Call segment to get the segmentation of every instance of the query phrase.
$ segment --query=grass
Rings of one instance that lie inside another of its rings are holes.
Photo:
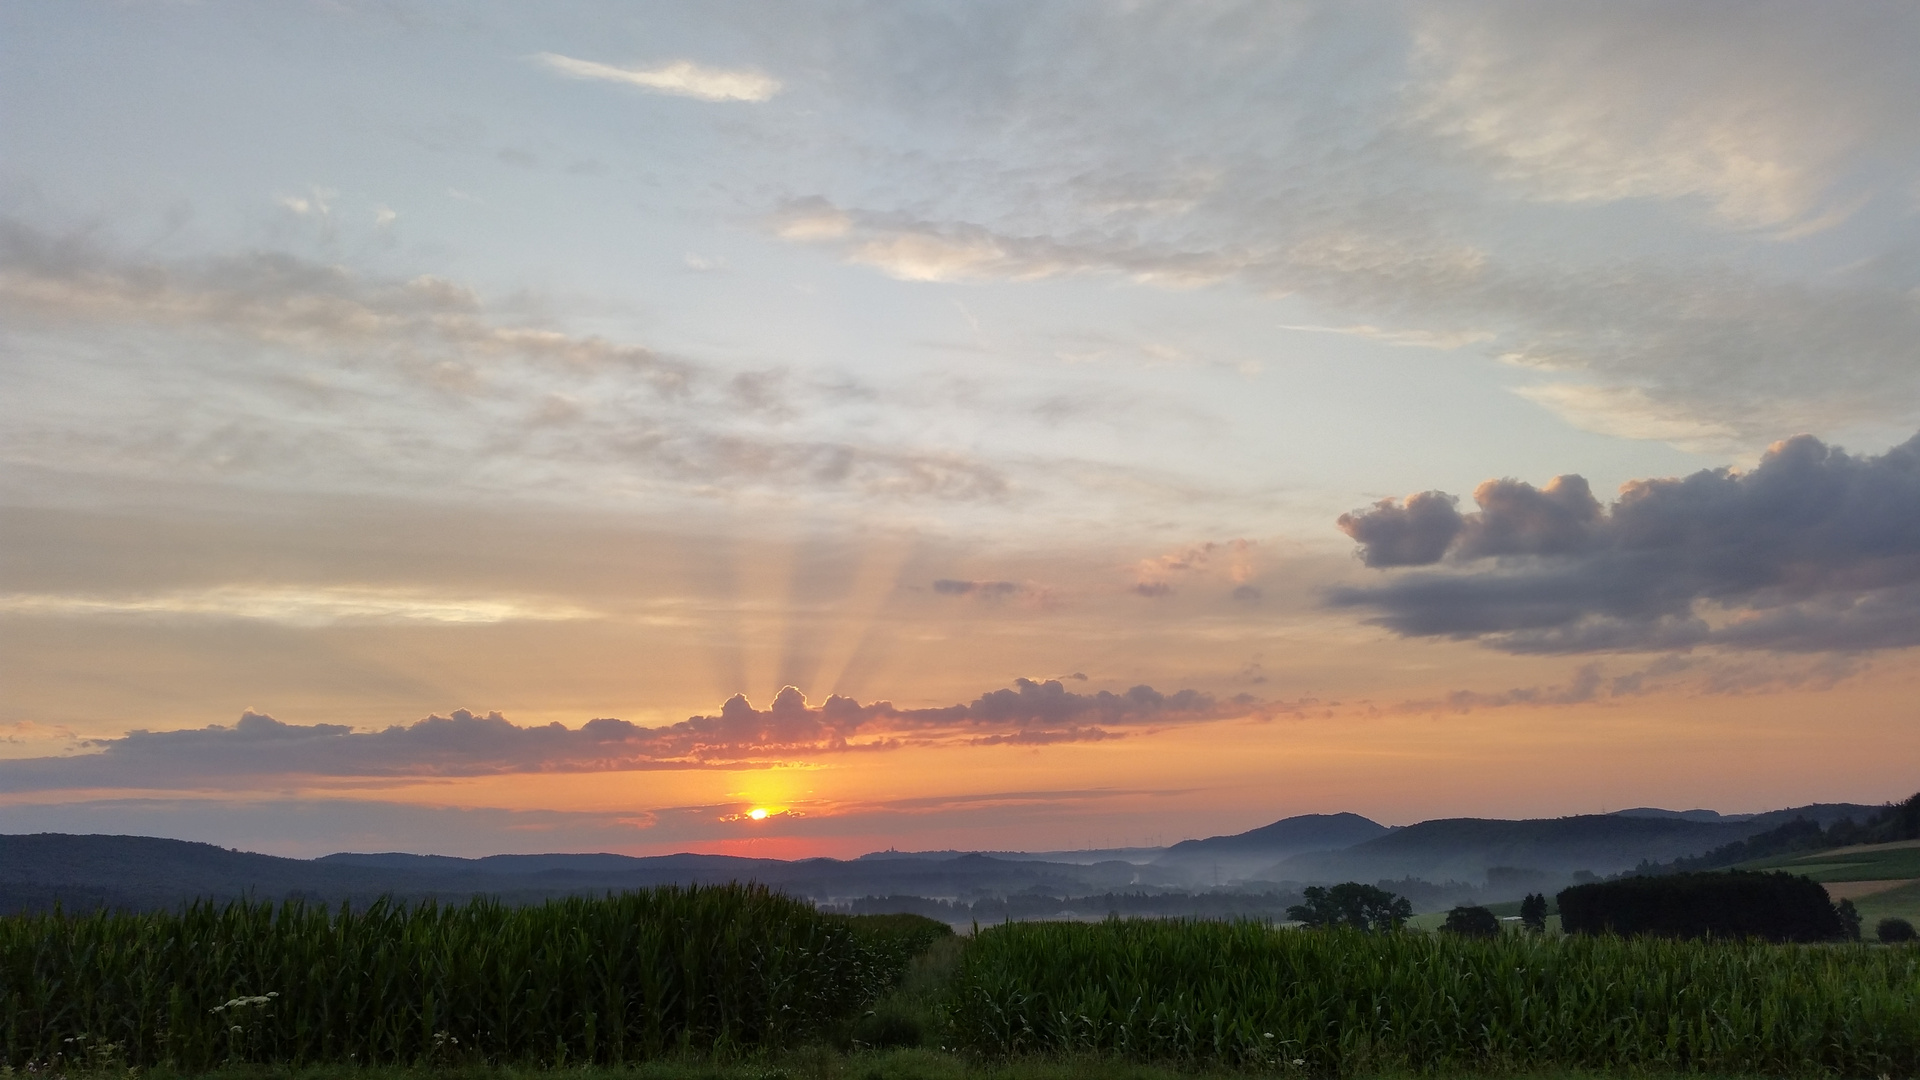
[[[1763,859],[1741,864],[1740,869],[1782,869],[1824,882],[1920,878],[1920,847],[1911,842],[1898,842],[1890,844],[1866,845]]]
[[[1920,882],[1913,882],[1895,889],[1858,898],[1855,903],[1862,916],[1863,934],[1871,940],[1878,922],[1883,919],[1893,917],[1903,918],[1920,927]]]
[[[1862,916],[1864,933],[1870,940],[1878,920],[1890,917],[1904,918],[1920,926],[1920,841],[1901,841],[1883,844],[1861,845],[1768,858],[1741,864],[1740,869],[1785,870],[1827,884],[1869,881],[1908,881],[1905,885],[1853,899]]]
[[[185,1073],[161,1069],[131,1077],[124,1073],[71,1073],[67,1080],[1242,1080],[1267,1074],[1212,1068],[1187,1069],[1094,1055],[986,1059],[923,1049],[842,1052],[823,1046],[811,1046],[789,1051],[733,1057],[672,1056],[618,1068],[591,1066],[563,1069],[462,1066],[427,1068],[312,1066],[300,1068],[240,1066]],[[1457,1072],[1440,1075],[1461,1080],[1666,1080],[1735,1080],[1735,1074],[1669,1073],[1636,1071],[1627,1074],[1571,1070],[1533,1070],[1482,1074]],[[1417,1073],[1358,1073],[1346,1080],[1411,1080]]]

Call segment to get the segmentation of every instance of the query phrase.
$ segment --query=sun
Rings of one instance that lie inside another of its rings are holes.
[[[769,811],[764,808],[757,807],[750,810],[747,816],[754,820],[758,821],[767,819],[769,815]]]

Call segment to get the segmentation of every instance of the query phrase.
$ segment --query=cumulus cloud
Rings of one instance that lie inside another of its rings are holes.
[[[1069,691],[1060,681],[1023,679],[967,703],[935,708],[900,708],[885,700],[868,704],[836,695],[814,706],[795,687],[784,688],[764,710],[737,694],[714,713],[651,729],[613,718],[594,719],[575,729],[556,723],[522,728],[495,712],[481,716],[465,710],[364,733],[339,724],[290,724],[249,710],[235,724],[166,731],[133,730],[121,738],[89,741],[93,753],[0,761],[0,789],[12,791],[112,788],[173,789],[231,786],[274,777],[331,782],[549,772],[769,767],[826,754],[888,751],[911,745],[1029,745],[1110,740],[1170,726],[1275,714],[1289,707],[1242,697],[1226,700],[1192,689],[1167,694],[1141,684],[1121,693]]]
[[[1371,620],[1402,635],[1471,639],[1514,652],[1570,652],[1681,649],[1702,645],[1795,652],[1866,650],[1920,645],[1920,436],[1877,456],[1856,456],[1806,435],[1776,443],[1752,470],[1708,469],[1682,478],[1641,480],[1624,485],[1616,502],[1603,508],[1580,476],[1560,476],[1543,488],[1509,479],[1486,482],[1473,494],[1479,510],[1462,515],[1437,492],[1343,516],[1339,527],[1363,544],[1362,557],[1372,567],[1434,567],[1398,572],[1383,584],[1340,588],[1329,593],[1332,606],[1372,612]],[[1418,499],[1433,507],[1416,527],[1411,508]]]
[[[749,69],[728,69],[711,67],[684,60],[675,61],[649,68],[626,68],[544,52],[536,57],[551,69],[572,78],[617,82],[655,92],[713,102],[765,102],[781,90],[780,80],[761,72]]]
[[[1368,510],[1344,514],[1336,521],[1340,529],[1363,546],[1359,554],[1367,566],[1376,568],[1429,564],[1438,560],[1463,528],[1464,522],[1456,508],[1457,498],[1438,490],[1410,495],[1403,504],[1393,499],[1381,500]]]

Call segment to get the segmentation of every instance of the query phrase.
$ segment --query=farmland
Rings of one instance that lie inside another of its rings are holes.
[[[1156,1059],[1294,1068],[1321,1075],[1404,1069],[1618,1068],[1784,1074],[1911,1075],[1920,1064],[1920,952],[1859,946],[1781,946],[1508,935],[1486,943],[1412,934],[1275,931],[1249,924],[1114,923],[1094,925],[1030,924],[999,927],[982,934],[964,955],[957,988],[956,1028],[962,1044],[1004,1052],[1100,1051]]]
[[[0,923],[0,1017],[9,1067],[98,1059],[176,1074],[233,1066],[502,1069],[742,1061],[814,1061],[782,1071],[831,1075],[851,1058],[927,1076],[1039,1062],[1102,1061],[1129,1075],[1151,1066],[1331,1077],[1410,1071],[1453,1073],[1618,1069],[1784,1075],[1911,1076],[1920,1068],[1920,950],[1869,946],[1775,946],[1509,934],[1488,942],[1417,933],[1306,932],[1247,922],[1008,923],[963,940],[915,917],[842,918],[754,887],[729,886],[647,892],[516,909],[486,903],[332,911],[298,904],[202,906],[171,914],[14,917]]]
[[[1762,859],[1742,864],[1741,869],[1785,870],[1823,883],[1834,898],[1848,897],[1857,905],[1869,930],[1881,918],[1898,917],[1920,923],[1920,841],[1905,840],[1888,843],[1857,845]]]
[[[191,1070],[228,1062],[401,1064],[468,1061],[623,1062],[677,1051],[770,1048],[818,1038],[890,986],[924,942],[822,914],[810,906],[755,886],[661,888],[602,900],[571,899],[518,910],[483,901],[457,906],[376,904],[363,911],[332,911],[299,903],[197,905],[178,913],[23,916],[0,921],[0,1030],[5,1032],[5,1064],[18,1067],[101,1046],[134,1066],[162,1063]]]

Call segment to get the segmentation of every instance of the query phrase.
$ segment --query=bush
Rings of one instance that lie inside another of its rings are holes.
[[[1916,930],[1912,923],[1905,919],[1896,917],[1881,919],[1876,928],[1876,935],[1879,941],[1890,944],[1910,942],[1916,939]]]
[[[1820,884],[1803,877],[1782,873],[1683,873],[1657,877],[1634,877],[1608,882],[1572,886],[1558,896],[1563,928],[1569,933],[1639,935],[1681,938],[1757,939],[1774,942],[1803,942],[1844,940],[1847,932],[1840,915]]]
[[[1488,938],[1499,936],[1501,930],[1499,919],[1486,907],[1461,905],[1450,910],[1441,928],[1445,932],[1469,937]]]

